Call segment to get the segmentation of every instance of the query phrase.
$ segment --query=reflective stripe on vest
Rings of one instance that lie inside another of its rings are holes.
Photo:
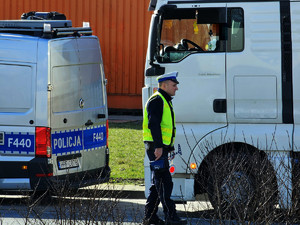
[[[150,129],[148,127],[148,117],[147,106],[149,101],[153,98],[158,95],[162,98],[164,105],[162,120],[160,126],[161,126],[162,138],[163,144],[169,146],[173,146],[174,142],[174,138],[173,137],[172,139],[173,129],[174,131],[174,136],[175,138],[175,130],[173,126],[172,116],[171,109],[168,103],[161,93],[157,92],[155,92],[149,99],[146,104],[145,107],[144,113],[143,128],[143,140],[146,141],[153,141],[153,137],[152,137]]]

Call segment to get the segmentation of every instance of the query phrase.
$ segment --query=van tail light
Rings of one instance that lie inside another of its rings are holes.
[[[36,174],[35,176],[40,178],[41,177],[49,177],[53,176],[53,173],[49,173],[45,174],[41,173],[42,174]]]
[[[107,119],[106,124],[106,145],[108,148],[108,144],[109,130],[109,123]]]
[[[36,127],[35,137],[36,149],[36,157],[50,158],[51,156],[51,129],[47,127]]]

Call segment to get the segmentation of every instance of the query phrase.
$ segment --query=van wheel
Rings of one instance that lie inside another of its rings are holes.
[[[221,219],[229,219],[234,218],[240,220],[245,220],[270,217],[276,202],[277,190],[276,179],[275,174],[268,160],[263,160],[259,154],[230,153],[229,155],[224,155],[216,157],[214,155],[214,160],[209,163],[209,174],[207,188],[208,186],[208,195],[217,216]]]

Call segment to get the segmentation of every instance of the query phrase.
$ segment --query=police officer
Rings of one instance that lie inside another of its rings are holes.
[[[169,164],[168,159],[169,153],[174,151],[174,142],[176,129],[175,126],[175,117],[171,100],[175,93],[178,89],[177,72],[172,72],[158,77],[159,88],[149,99],[145,105],[143,125],[143,138],[145,145],[146,153],[150,161],[150,166],[152,173],[152,184],[150,188],[150,193],[147,199],[145,210],[145,216],[143,222],[144,225],[157,224],[157,225],[164,224],[186,224],[186,220],[181,219],[177,215],[174,202],[170,199],[173,187],[172,177],[169,171]],[[157,216],[158,206],[160,202],[162,203],[165,216],[165,223]]]

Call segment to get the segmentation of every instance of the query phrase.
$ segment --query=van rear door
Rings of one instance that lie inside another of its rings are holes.
[[[84,105],[82,108],[83,128],[84,150],[88,151],[83,154],[84,170],[91,170],[99,168],[103,168],[106,164],[106,153],[108,121],[107,118],[108,115],[107,110],[106,90],[104,70],[100,46],[97,39],[86,38],[86,39],[81,38],[77,40],[79,54],[82,65],[80,67],[81,75],[82,79],[81,84],[81,97],[84,101]]]
[[[106,94],[105,84],[104,71],[101,54],[100,47],[94,39],[82,39],[77,42],[78,46],[78,51],[80,55],[81,61],[80,70],[82,74],[81,89],[81,95],[84,102],[84,107],[82,108],[83,114],[83,119],[85,126],[90,126],[98,123],[102,120],[106,118]]]
[[[50,83],[51,95],[51,128],[53,129],[68,128],[66,127],[74,128],[78,128],[82,126],[83,122],[83,116],[81,108],[81,92],[80,88],[81,84],[80,64],[80,60],[78,56],[77,43],[76,39],[66,39],[62,40],[55,40],[50,42],[51,45],[50,50],[51,79]]]
[[[80,38],[69,38],[51,41],[50,55],[51,71],[51,118],[52,140],[52,148],[54,159],[58,164],[54,164],[54,169],[58,175],[66,173],[67,168],[69,173],[94,169],[105,166],[106,132],[106,123],[107,119],[106,100],[104,80],[104,76],[101,53],[97,37],[82,37]],[[69,155],[73,157],[63,157]]]

